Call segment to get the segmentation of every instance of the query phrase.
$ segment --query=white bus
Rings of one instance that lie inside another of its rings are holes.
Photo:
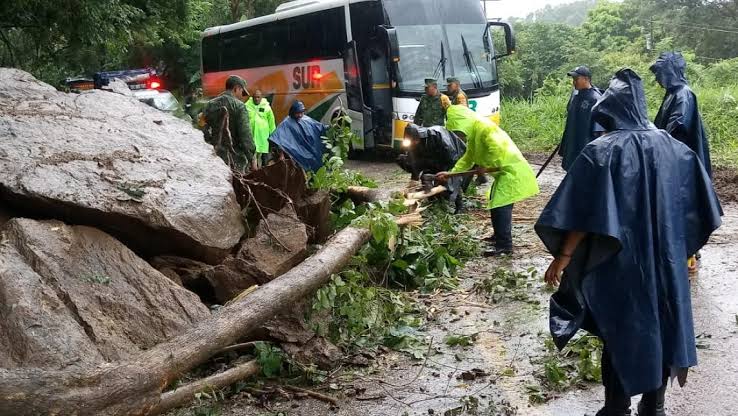
[[[437,77],[442,91],[446,77],[455,76],[459,79],[474,111],[499,123],[500,99],[496,60],[515,51],[511,26],[504,22],[486,21],[480,0],[299,0],[281,4],[274,14],[229,25],[206,29],[202,35],[202,80],[206,96],[213,96],[223,91],[227,75],[238,74],[248,81],[250,90],[260,89],[269,100],[278,118],[285,117],[292,102],[297,99],[304,101],[311,117],[326,122],[344,107],[353,119],[353,129],[365,141],[353,145],[359,149],[382,147],[399,148],[406,124],[412,120],[424,88],[424,78]],[[491,26],[504,30],[506,51],[499,54],[494,51]]]

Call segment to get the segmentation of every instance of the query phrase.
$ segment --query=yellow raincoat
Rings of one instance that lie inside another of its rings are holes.
[[[496,168],[500,170],[491,174],[495,179],[488,195],[489,204],[487,208],[492,209],[509,205],[540,193],[534,172],[515,144],[507,134],[494,123],[481,117],[465,106],[455,105],[448,108],[446,128],[451,131],[460,131],[466,135],[467,150],[451,171],[451,173],[469,171],[476,165],[486,168]]]

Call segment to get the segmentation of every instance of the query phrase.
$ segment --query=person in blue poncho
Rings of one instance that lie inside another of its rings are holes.
[[[644,393],[638,408],[639,416],[664,416],[665,393],[669,376],[676,376],[683,386],[689,368],[697,364],[695,340],[687,266],[683,259],[699,250],[721,223],[721,208],[709,176],[698,155],[686,146],[648,121],[642,81],[634,71],[626,69],[617,72],[608,89],[593,108],[592,117],[608,132],[584,148],[537,221],[535,230],[547,248],[555,257],[545,274],[547,283],[560,286],[550,301],[550,330],[557,346],[562,349],[581,327],[603,339],[602,377],[605,388],[605,404],[596,416],[625,416],[631,414],[631,396]]]
[[[661,54],[657,60],[650,68],[657,81],[666,91],[663,101],[654,122],[657,128],[665,130],[673,137],[689,146],[699,157],[708,174],[712,177],[712,170],[708,138],[698,109],[697,98],[688,85],[685,73],[686,69],[686,61],[680,53],[666,52]],[[699,253],[688,260],[691,273],[697,273]]]
[[[300,101],[295,101],[289,110],[289,114],[269,137],[269,141],[274,144],[273,149],[286,155],[292,159],[306,171],[316,171],[323,166],[323,156],[325,149],[321,138],[326,134],[327,126],[305,115],[305,105]]]
[[[708,139],[698,108],[696,96],[689,86],[685,75],[686,63],[681,53],[667,52],[661,54],[657,61],[649,68],[654,74],[657,81],[666,91],[663,101],[654,122],[656,127],[667,131],[671,136],[684,143],[698,155],[709,175],[712,176],[712,171]]]
[[[591,109],[601,96],[601,91],[594,87],[591,82],[592,72],[585,66],[580,66],[566,74],[571,77],[574,89],[569,101],[567,109],[567,119],[558,154],[562,157],[562,167],[566,172],[587,143],[602,135],[602,127],[591,121]]]

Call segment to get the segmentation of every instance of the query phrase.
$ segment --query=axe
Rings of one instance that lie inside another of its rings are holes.
[[[446,178],[463,177],[472,176],[476,174],[486,173],[490,173],[495,172],[500,170],[497,168],[486,168],[482,171],[476,169],[464,172],[448,173]],[[436,174],[421,174],[421,185],[424,192],[428,192],[436,185],[437,179]]]

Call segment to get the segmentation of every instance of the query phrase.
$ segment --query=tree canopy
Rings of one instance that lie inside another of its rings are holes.
[[[627,65],[644,70],[657,54],[666,50],[684,51],[695,64],[713,66],[722,60],[738,56],[738,28],[735,23],[738,19],[738,0],[625,0],[621,2],[598,0],[593,2],[585,0],[561,6],[544,8],[525,19],[514,23],[517,36],[517,54],[502,61],[500,65],[500,77],[505,97],[531,97],[536,91],[545,92],[567,83],[566,72],[579,65],[587,65],[594,71],[594,82],[604,86],[612,73],[620,67]],[[561,15],[586,10],[586,18],[577,26],[571,26]]]
[[[148,66],[155,67],[165,73],[168,82],[173,86],[186,85],[188,80],[199,70],[199,41],[201,31],[207,27],[231,23],[247,18],[273,12],[281,0],[19,0],[7,0],[0,10],[0,65],[21,68],[54,85],[66,77],[90,74],[101,70]]]

